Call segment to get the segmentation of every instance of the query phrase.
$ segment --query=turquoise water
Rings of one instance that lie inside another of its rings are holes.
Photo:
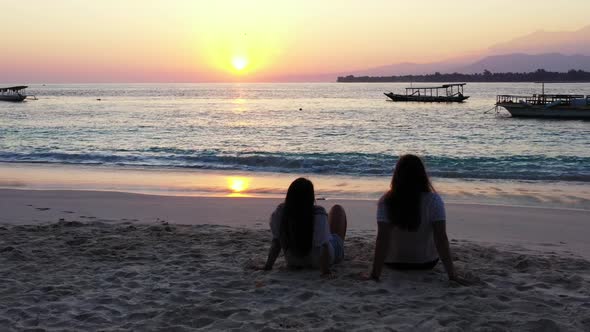
[[[356,176],[388,176],[399,154],[412,153],[424,156],[431,174],[439,178],[590,182],[590,122],[515,119],[483,113],[493,106],[496,94],[520,94],[539,93],[538,84],[506,83],[467,84],[465,93],[472,97],[463,104],[392,103],[387,101],[382,92],[402,90],[407,84],[156,84],[94,85],[34,85],[28,91],[39,99],[18,104],[0,103],[0,163],[45,163],[126,167],[199,169]],[[546,86],[547,93],[590,94],[590,84],[556,84]]]

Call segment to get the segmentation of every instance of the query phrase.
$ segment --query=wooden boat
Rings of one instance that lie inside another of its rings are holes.
[[[0,88],[0,101],[4,101],[19,102],[24,101],[27,97],[23,90],[27,88],[27,86],[16,86],[12,87]]]
[[[394,94],[393,92],[383,93],[393,101],[420,102],[462,102],[470,97],[468,96],[464,96],[463,92],[463,88],[466,83],[457,83],[453,84],[446,84],[441,86],[429,87],[413,87],[405,88],[405,94]]]
[[[560,119],[577,119],[590,120],[590,96],[578,95],[553,95],[543,94],[528,96],[502,95],[498,95],[496,101],[496,107],[503,107],[510,113],[512,117],[539,118]]]

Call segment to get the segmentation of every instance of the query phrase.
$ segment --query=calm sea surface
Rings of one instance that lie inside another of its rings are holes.
[[[28,91],[39,99],[17,104],[0,103],[0,163],[48,163],[153,168],[173,168],[357,176],[388,176],[399,154],[412,153],[424,156],[431,174],[439,178],[558,181],[590,182],[590,122],[576,121],[522,120],[483,113],[493,107],[496,94],[531,94],[540,92],[539,84],[468,84],[464,93],[472,97],[464,104],[402,103],[388,102],[382,92],[401,91],[408,84],[187,84],[33,85]],[[590,84],[556,84],[546,86],[547,93],[590,94]]]

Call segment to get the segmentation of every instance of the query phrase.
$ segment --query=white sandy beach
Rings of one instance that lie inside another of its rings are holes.
[[[264,262],[269,243],[268,216],[279,199],[172,197],[102,192],[0,190],[0,325],[6,331],[37,330],[221,330],[424,330],[469,331],[524,330],[529,331],[590,330],[590,252],[588,235],[589,211],[466,204],[447,204],[449,236],[458,269],[477,283],[470,287],[457,287],[448,282],[440,264],[432,272],[402,272],[386,270],[381,283],[359,281],[358,274],[369,269],[375,234],[373,201],[319,201],[321,205],[343,204],[348,211],[349,231],[345,245],[345,262],[335,267],[335,280],[320,280],[318,271],[288,271],[281,257],[273,272],[264,272],[253,269]]]

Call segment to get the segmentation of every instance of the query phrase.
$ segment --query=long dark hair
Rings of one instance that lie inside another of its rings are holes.
[[[280,240],[282,248],[289,251],[296,256],[303,257],[309,254],[312,246],[314,223],[314,207],[315,203],[314,188],[312,182],[305,178],[298,178],[290,184],[284,204],[280,230]]]
[[[421,198],[423,193],[431,192],[435,192],[427,174],[424,164],[420,158],[411,154],[407,154],[400,157],[396,165],[391,182],[390,189],[385,196],[385,203],[387,215],[392,224],[402,229],[410,231],[416,231],[420,225],[421,221]]]

